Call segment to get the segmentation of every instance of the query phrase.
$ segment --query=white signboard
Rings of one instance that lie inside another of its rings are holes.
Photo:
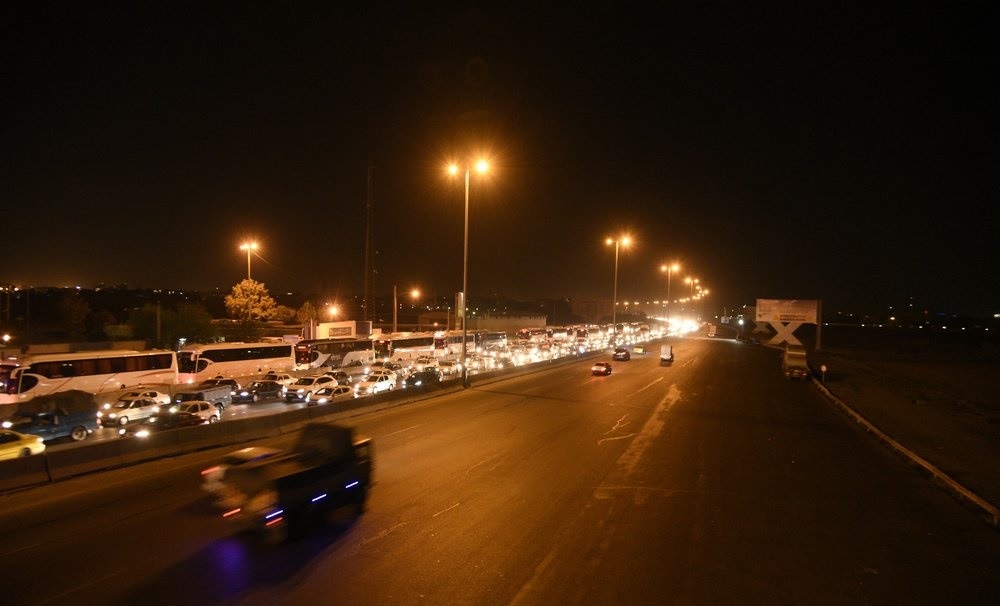
[[[757,299],[756,310],[756,322],[768,322],[817,324],[818,300],[810,300]]]

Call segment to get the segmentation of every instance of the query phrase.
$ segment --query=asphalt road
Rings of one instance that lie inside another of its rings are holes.
[[[779,374],[777,352],[728,340],[688,339],[675,343],[676,363],[664,369],[654,355],[616,363],[611,377],[590,377],[588,361],[357,418],[351,424],[375,440],[376,480],[366,512],[347,530],[324,532],[276,547],[266,547],[224,525],[200,492],[198,471],[219,458],[220,451],[194,454],[5,495],[0,499],[0,564],[6,572],[5,602],[16,604],[332,604],[991,604],[1000,600],[1000,534],[841,414],[810,382],[789,382]]]

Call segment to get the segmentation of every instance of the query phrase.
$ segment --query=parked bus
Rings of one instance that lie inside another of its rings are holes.
[[[78,390],[93,394],[97,394],[125,389],[142,384],[174,384],[178,382],[178,359],[174,352],[166,350],[137,351],[133,350],[101,350],[87,352],[30,354],[15,360],[5,360],[0,369],[0,380],[6,388],[0,398],[0,403],[12,404],[26,401],[38,396],[71,390]]]
[[[261,376],[269,372],[279,373],[292,371],[295,367],[294,345],[287,343],[279,344],[267,342],[235,343],[193,344],[182,347],[177,353],[178,375],[179,383],[196,384],[208,379],[217,378],[240,378]]]
[[[460,355],[462,351],[462,331],[458,330],[454,331],[440,331],[435,333],[434,352],[435,356],[441,358],[453,358]],[[466,332],[466,349],[468,354],[476,352],[477,338],[476,333]]]
[[[423,356],[436,356],[436,335],[442,333],[426,332],[419,332],[415,333],[396,333],[383,336],[374,340],[375,360],[390,361],[401,363],[407,363]]]
[[[299,341],[295,346],[296,370],[313,370],[324,366],[334,368],[363,365],[369,364],[374,361],[374,343],[372,339],[366,338],[347,338],[312,339]]]
[[[494,351],[507,349],[508,343],[506,332],[490,331],[477,332],[475,338],[477,349],[482,352]],[[458,342],[461,343],[460,337]]]
[[[547,329],[543,327],[537,327],[533,328],[524,328],[517,331],[517,338],[522,344],[527,343],[531,343],[535,344],[547,341],[549,337]]]

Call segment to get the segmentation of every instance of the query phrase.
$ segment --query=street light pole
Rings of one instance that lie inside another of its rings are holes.
[[[619,245],[629,246],[630,240],[628,236],[624,236],[616,239],[608,238],[606,241],[607,244],[614,244],[615,250],[614,275],[614,282],[612,306],[612,341],[617,344],[617,325],[616,321],[617,299],[618,262],[619,256]]]
[[[676,262],[668,266],[666,265],[661,266],[661,271],[667,272],[668,284],[666,310],[666,315],[668,330],[670,326],[670,316],[671,294],[671,274],[678,271],[680,267]]]
[[[258,246],[256,242],[246,242],[240,245],[240,250],[246,250],[247,254],[247,280],[251,280],[251,252],[256,250]]]
[[[467,316],[468,312],[467,289],[468,259],[469,229],[469,200],[470,178],[470,169],[466,165],[464,179],[465,192],[464,201],[464,236],[463,259],[462,305],[462,346],[461,350],[462,364],[462,377],[463,387],[467,388],[469,385],[468,381],[467,362]]]
[[[394,283],[393,288],[393,327],[392,332],[395,333],[397,332],[397,313],[398,309],[397,296],[397,287]]]
[[[468,267],[469,227],[469,199],[471,166],[466,164],[464,170],[464,233],[462,294],[461,301],[462,309],[456,311],[461,314],[462,320],[462,346],[461,350],[462,362],[462,377],[463,387],[468,387],[467,358],[467,331],[468,297],[467,283]],[[474,165],[477,171],[484,174],[488,169],[488,162],[481,160]],[[455,165],[451,165],[448,170],[453,174],[457,174],[459,168]]]

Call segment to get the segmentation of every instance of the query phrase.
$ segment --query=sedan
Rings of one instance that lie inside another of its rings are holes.
[[[105,427],[116,426],[124,426],[131,422],[140,421],[160,411],[161,407],[166,408],[162,403],[150,398],[140,397],[123,398],[112,404],[105,404],[97,414],[99,422]]]
[[[128,425],[119,429],[119,436],[127,437],[145,438],[156,432],[205,424],[205,420],[198,415],[186,412],[161,412],[153,415],[140,423]]]
[[[238,391],[233,398],[233,402],[257,402],[262,399],[269,398],[279,399],[283,397],[286,389],[284,385],[272,380],[253,381],[246,387]]]
[[[614,350],[612,357],[614,361],[629,361],[631,357],[630,353],[627,349],[622,347],[619,347]]]
[[[161,404],[170,404],[171,400],[171,396],[158,390],[148,389],[143,389],[141,390],[133,390],[125,392],[119,396],[119,400],[143,398],[151,399]]]
[[[306,401],[309,395],[324,387],[333,386],[337,385],[337,380],[330,376],[324,375],[310,376],[300,378],[286,389],[285,398],[287,402]]]
[[[354,387],[354,397],[360,397],[368,395],[373,395],[382,392],[392,390],[395,386],[395,380],[391,379],[389,375],[385,374],[374,374],[367,377]]]
[[[176,413],[186,413],[196,415],[205,422],[210,423],[215,423],[221,420],[221,415],[217,407],[208,401],[196,401],[185,402],[177,406]]]
[[[0,459],[10,459],[44,453],[45,445],[41,436],[24,434],[8,429],[0,429]]]
[[[612,367],[610,363],[606,362],[597,362],[592,366],[591,371],[592,375],[599,376],[609,376],[612,372]]]
[[[427,366],[422,370],[415,372],[404,379],[401,385],[405,388],[410,388],[428,385],[440,382],[443,379],[441,373],[436,366]]]
[[[441,372],[445,377],[453,376],[459,374],[461,370],[461,364],[453,360],[441,360],[438,365]]]
[[[331,387],[324,387],[306,397],[306,403],[310,406],[329,403],[339,397],[346,396],[352,393],[351,387],[344,385],[338,385]]]
[[[352,383],[354,378],[346,372],[342,370],[331,370],[323,374],[333,377],[337,381],[338,385],[348,385]]]
[[[277,373],[271,372],[264,376],[264,380],[273,381],[287,387],[296,381],[296,377],[286,373]]]

